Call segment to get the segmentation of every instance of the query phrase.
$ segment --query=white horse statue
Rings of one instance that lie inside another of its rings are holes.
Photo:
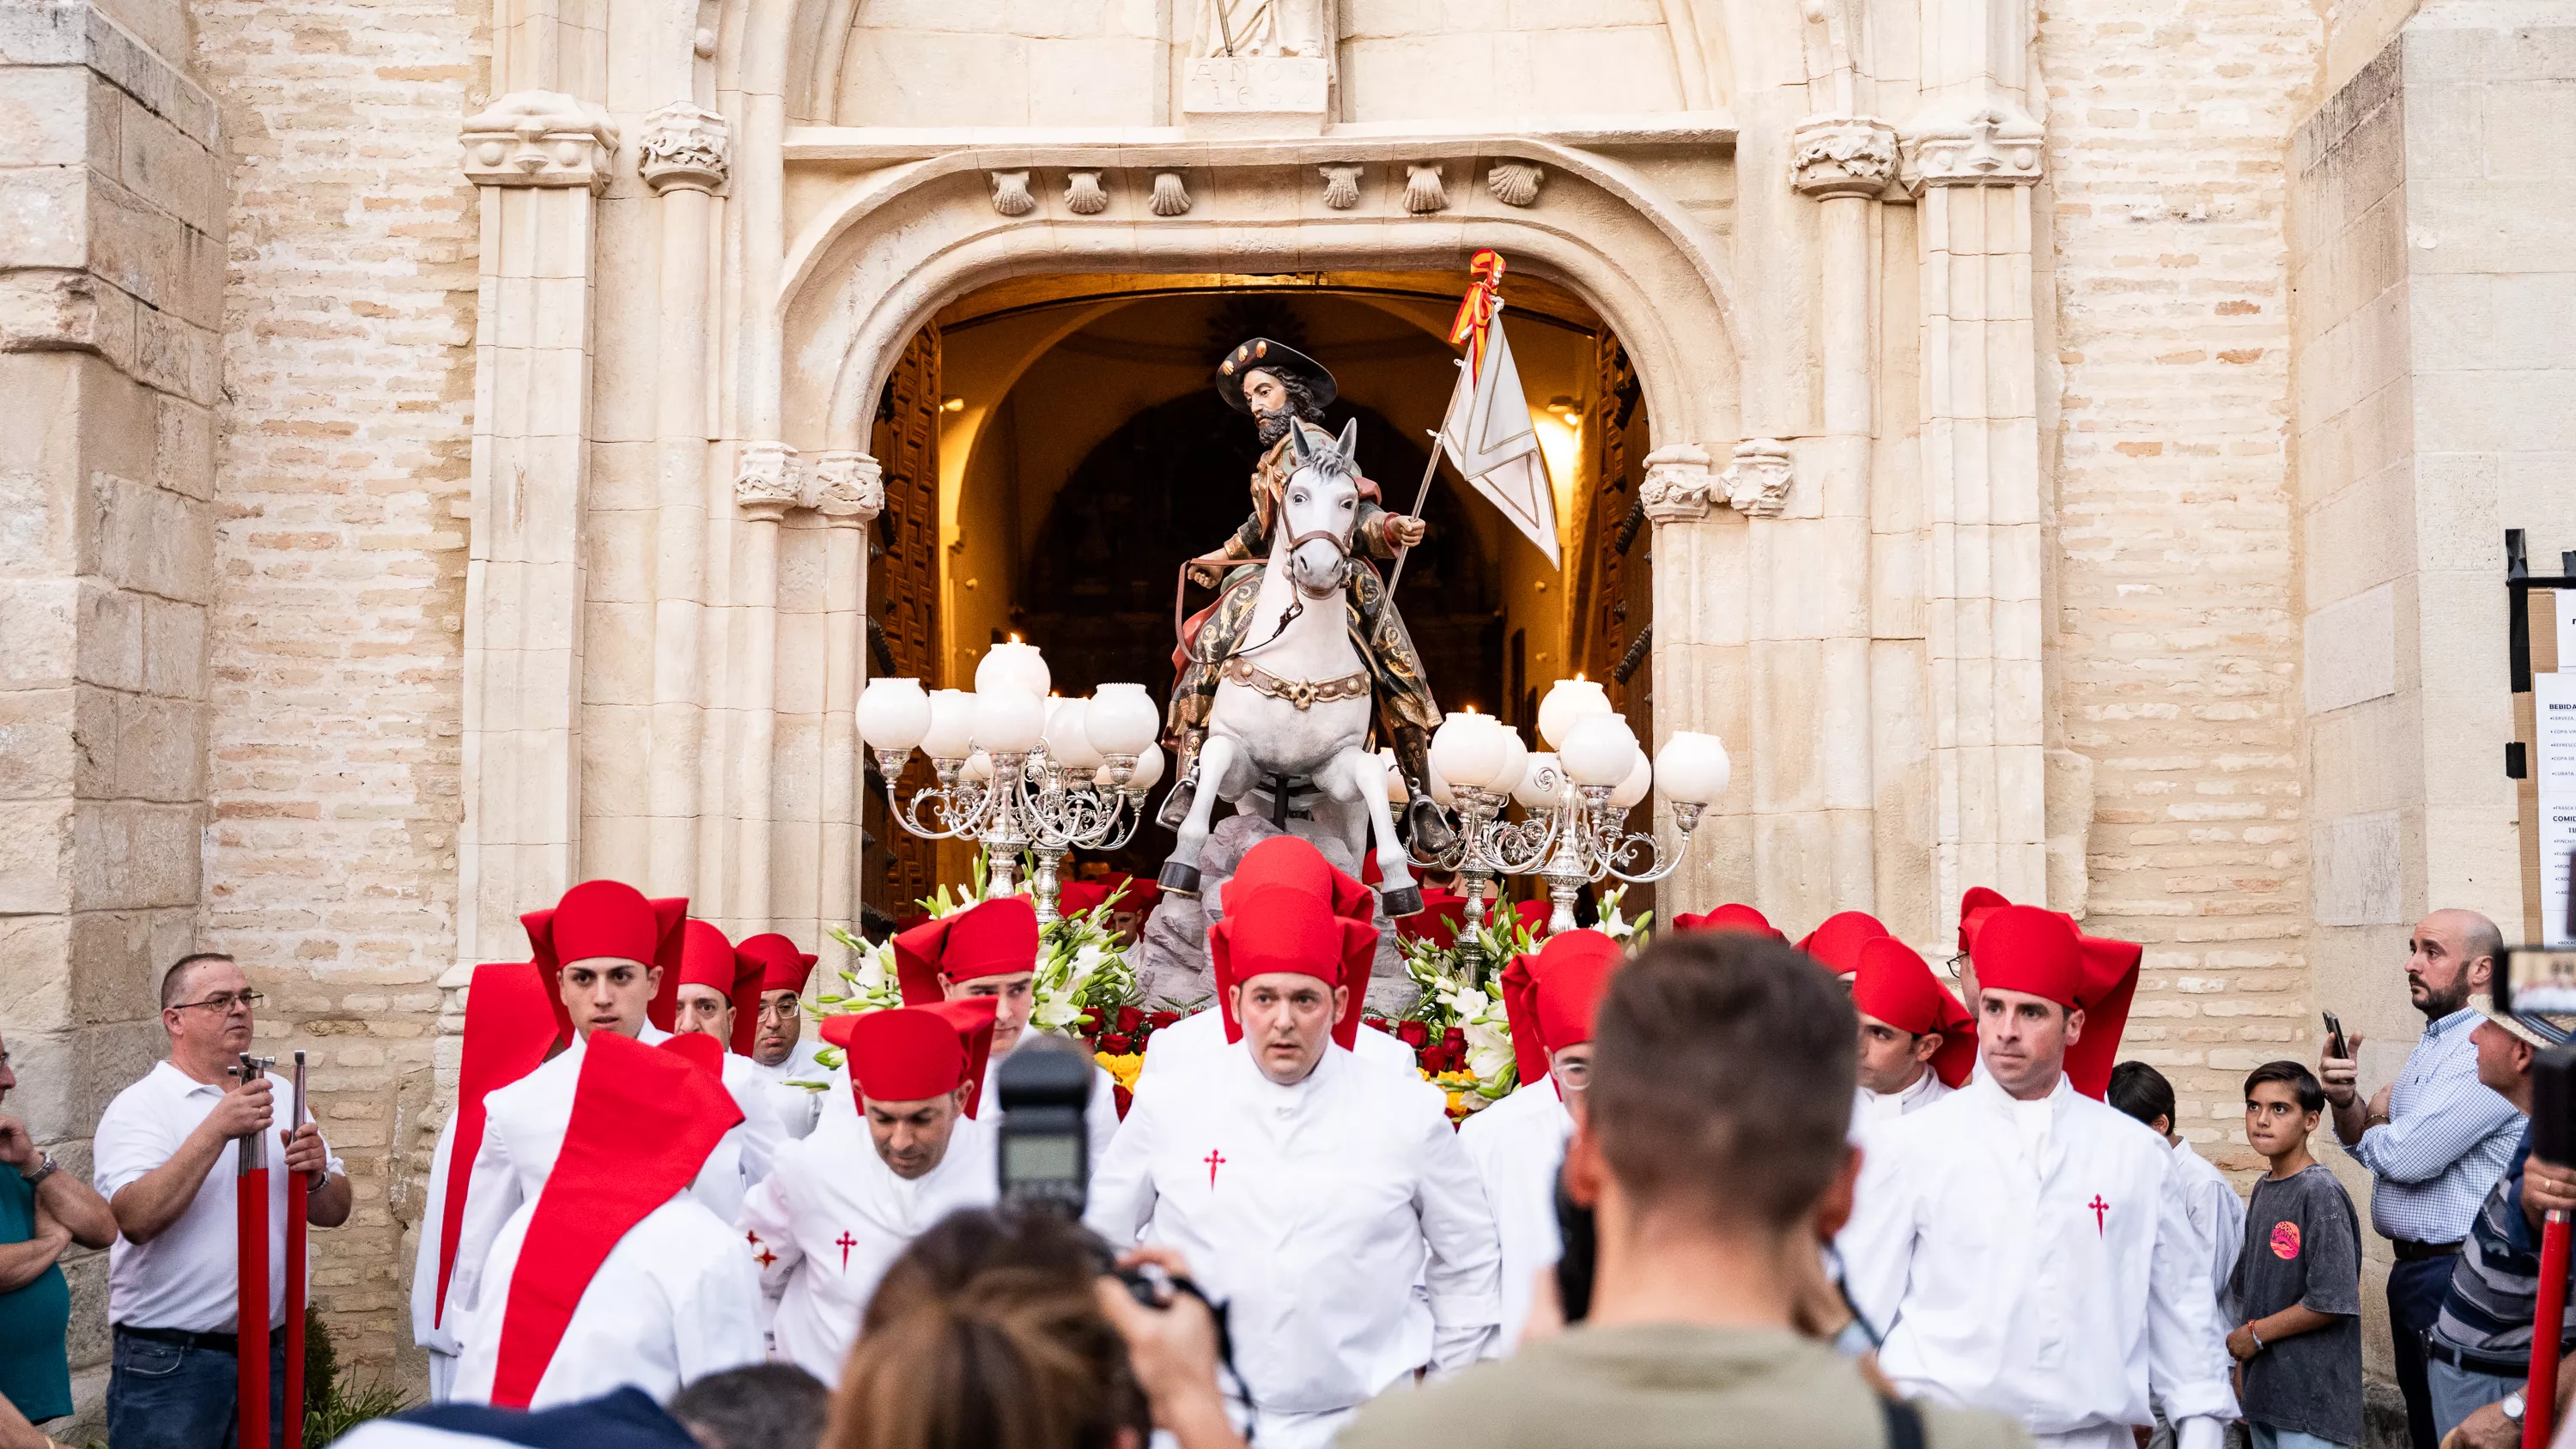
[[[1196,765],[1198,786],[1159,879],[1164,889],[1193,896],[1201,884],[1200,860],[1217,798],[1236,803],[1259,793],[1281,814],[1291,791],[1311,789],[1317,823],[1347,840],[1356,856],[1373,831],[1383,906],[1391,917],[1417,913],[1423,906],[1385,795],[1387,771],[1382,758],[1364,747],[1373,709],[1370,676],[1349,634],[1345,598],[1359,498],[1355,419],[1337,441],[1315,446],[1300,425],[1289,429],[1298,463],[1284,490],[1276,539],[1243,638],[1223,665]]]

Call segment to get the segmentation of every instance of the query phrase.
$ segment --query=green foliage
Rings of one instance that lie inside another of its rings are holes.
[[[316,1449],[328,1445],[359,1424],[398,1413],[412,1406],[402,1389],[373,1380],[361,1385],[345,1379],[331,1335],[317,1307],[307,1304],[305,1338],[305,1405],[304,1442]]]

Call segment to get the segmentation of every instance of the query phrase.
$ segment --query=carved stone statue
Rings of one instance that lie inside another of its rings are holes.
[[[1324,56],[1323,0],[1200,0],[1203,16],[1197,55],[1204,57],[1291,57],[1320,58]]]

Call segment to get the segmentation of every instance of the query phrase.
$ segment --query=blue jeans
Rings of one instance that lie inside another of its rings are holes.
[[[2349,1446],[2338,1446],[2327,1440],[2304,1432],[2282,1430],[2259,1424],[2249,1424],[2253,1449],[2349,1449]]]
[[[237,1449],[238,1362],[234,1355],[207,1348],[171,1344],[116,1333],[108,1392],[108,1442],[116,1449]],[[283,1445],[285,1347],[282,1330],[271,1331],[270,1428],[272,1449]]]

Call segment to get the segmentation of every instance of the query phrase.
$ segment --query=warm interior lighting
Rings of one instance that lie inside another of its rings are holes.
[[[940,410],[945,413],[959,413],[964,409],[965,401],[962,397],[955,397],[951,396],[944,399],[940,405]]]

